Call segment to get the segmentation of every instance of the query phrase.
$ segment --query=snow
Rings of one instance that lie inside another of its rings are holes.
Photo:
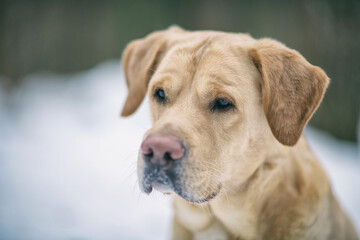
[[[126,96],[126,86],[117,60],[103,63],[88,71],[70,75],[58,75],[50,73],[40,73],[28,76],[18,88],[7,94],[0,84],[0,239],[128,239],[168,239],[171,222],[171,201],[168,197],[156,192],[148,196],[139,192],[136,176],[136,162],[138,149],[144,132],[150,127],[149,111],[145,103],[132,117],[120,118],[120,110]],[[306,133],[312,147],[327,171],[340,201],[356,223],[357,228],[360,229],[360,191],[358,185],[360,181],[360,163],[356,144],[340,141],[323,132],[308,127]]]

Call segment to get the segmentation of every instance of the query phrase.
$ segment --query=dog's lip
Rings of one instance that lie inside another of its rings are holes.
[[[150,194],[152,191],[154,189],[165,194],[171,194],[173,192],[170,186],[164,182],[158,179],[149,184],[144,184],[142,189],[146,194]]]
[[[217,190],[205,197],[197,199],[190,195],[188,195],[186,190],[182,186],[175,184],[174,179],[169,178],[169,172],[157,169],[159,171],[154,171],[145,178],[142,182],[141,188],[145,194],[150,194],[154,189],[165,194],[176,193],[176,194],[190,203],[199,204],[207,202],[215,198],[220,192],[222,187],[221,184],[218,185]]]
[[[210,195],[209,196],[198,200],[192,201],[192,203],[199,204],[207,202],[213,199],[217,196],[220,191],[216,192],[215,192]]]
[[[166,173],[162,170],[159,171],[159,169],[155,169],[150,174],[146,176],[142,183],[142,189],[146,194],[150,194],[154,188],[155,189],[164,193],[169,193],[172,189],[171,185],[171,180],[166,178],[168,178]]]
[[[191,203],[195,204],[199,204],[207,202],[213,199],[217,196],[220,191],[215,192],[208,196],[204,198],[198,199],[194,199],[185,195],[184,195],[180,192],[176,190],[174,190],[175,193],[182,198]],[[151,193],[153,189],[155,189],[165,194],[170,194],[174,191],[167,185],[162,185],[166,187],[166,190],[156,184],[152,184],[145,188],[144,187],[144,192],[148,194],[150,194]]]
[[[145,186],[144,184],[143,189],[143,190],[146,194],[150,194],[152,191],[154,189],[161,192],[165,194],[170,194],[174,192],[179,196],[189,202],[195,204],[201,204],[209,201],[213,199],[218,195],[220,191],[220,187],[219,186],[219,190],[213,193],[206,197],[199,199],[195,199],[189,196],[182,193],[182,191],[177,188],[173,188],[167,184],[156,180],[150,184]]]
[[[149,194],[151,193],[153,189],[151,184],[149,185],[143,185],[142,189],[144,193]]]
[[[184,196],[180,195],[182,194],[177,193],[179,196],[183,198],[187,201],[194,204],[200,204],[205,203],[215,198],[220,192],[221,187],[220,186],[218,191],[214,192],[208,196],[203,198],[197,199],[192,198],[186,195]]]
[[[165,194],[170,194],[172,191],[171,187],[167,184],[160,178],[156,180],[152,183],[152,188],[156,190]]]

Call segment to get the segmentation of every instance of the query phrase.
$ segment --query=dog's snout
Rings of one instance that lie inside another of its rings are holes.
[[[184,148],[181,142],[175,136],[164,134],[153,134],[146,138],[141,145],[141,149],[144,156],[145,161],[151,164],[163,166],[169,165],[171,161],[181,159],[184,155]]]

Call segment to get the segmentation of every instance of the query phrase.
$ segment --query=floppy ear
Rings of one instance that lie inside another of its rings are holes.
[[[145,96],[148,83],[167,49],[168,41],[170,38],[170,34],[182,32],[181,28],[174,26],[166,30],[153,33],[142,39],[135,40],[128,44],[125,49],[122,56],[122,63],[128,88],[128,96],[127,98],[121,114],[123,116],[127,116],[133,113],[138,108]]]
[[[256,42],[253,48],[249,51],[250,55],[261,75],[262,79],[262,95],[264,111],[269,125],[274,136],[282,144],[290,146],[295,145],[299,138],[303,129],[319,105],[322,99],[330,79],[321,68],[312,65],[303,58],[297,51],[289,49],[280,43],[270,39],[261,39]]]

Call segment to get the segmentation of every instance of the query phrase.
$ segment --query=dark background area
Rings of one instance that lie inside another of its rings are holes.
[[[324,69],[331,79],[331,84],[321,106],[311,121],[312,125],[330,132],[336,137],[356,141],[356,127],[359,116],[360,94],[360,0],[288,1],[268,1],[264,0],[242,1],[215,1],[161,0],[154,1],[144,0],[122,1],[70,1],[48,0],[41,1],[29,0],[0,0],[0,72],[2,84],[10,91],[18,85],[26,75],[33,72],[48,71],[67,73],[89,68],[106,59],[119,59],[125,44],[134,39],[142,37],[153,31],[165,28],[172,24],[177,24],[189,30],[204,29],[250,33],[254,37],[272,37],[299,51],[311,63]]]

